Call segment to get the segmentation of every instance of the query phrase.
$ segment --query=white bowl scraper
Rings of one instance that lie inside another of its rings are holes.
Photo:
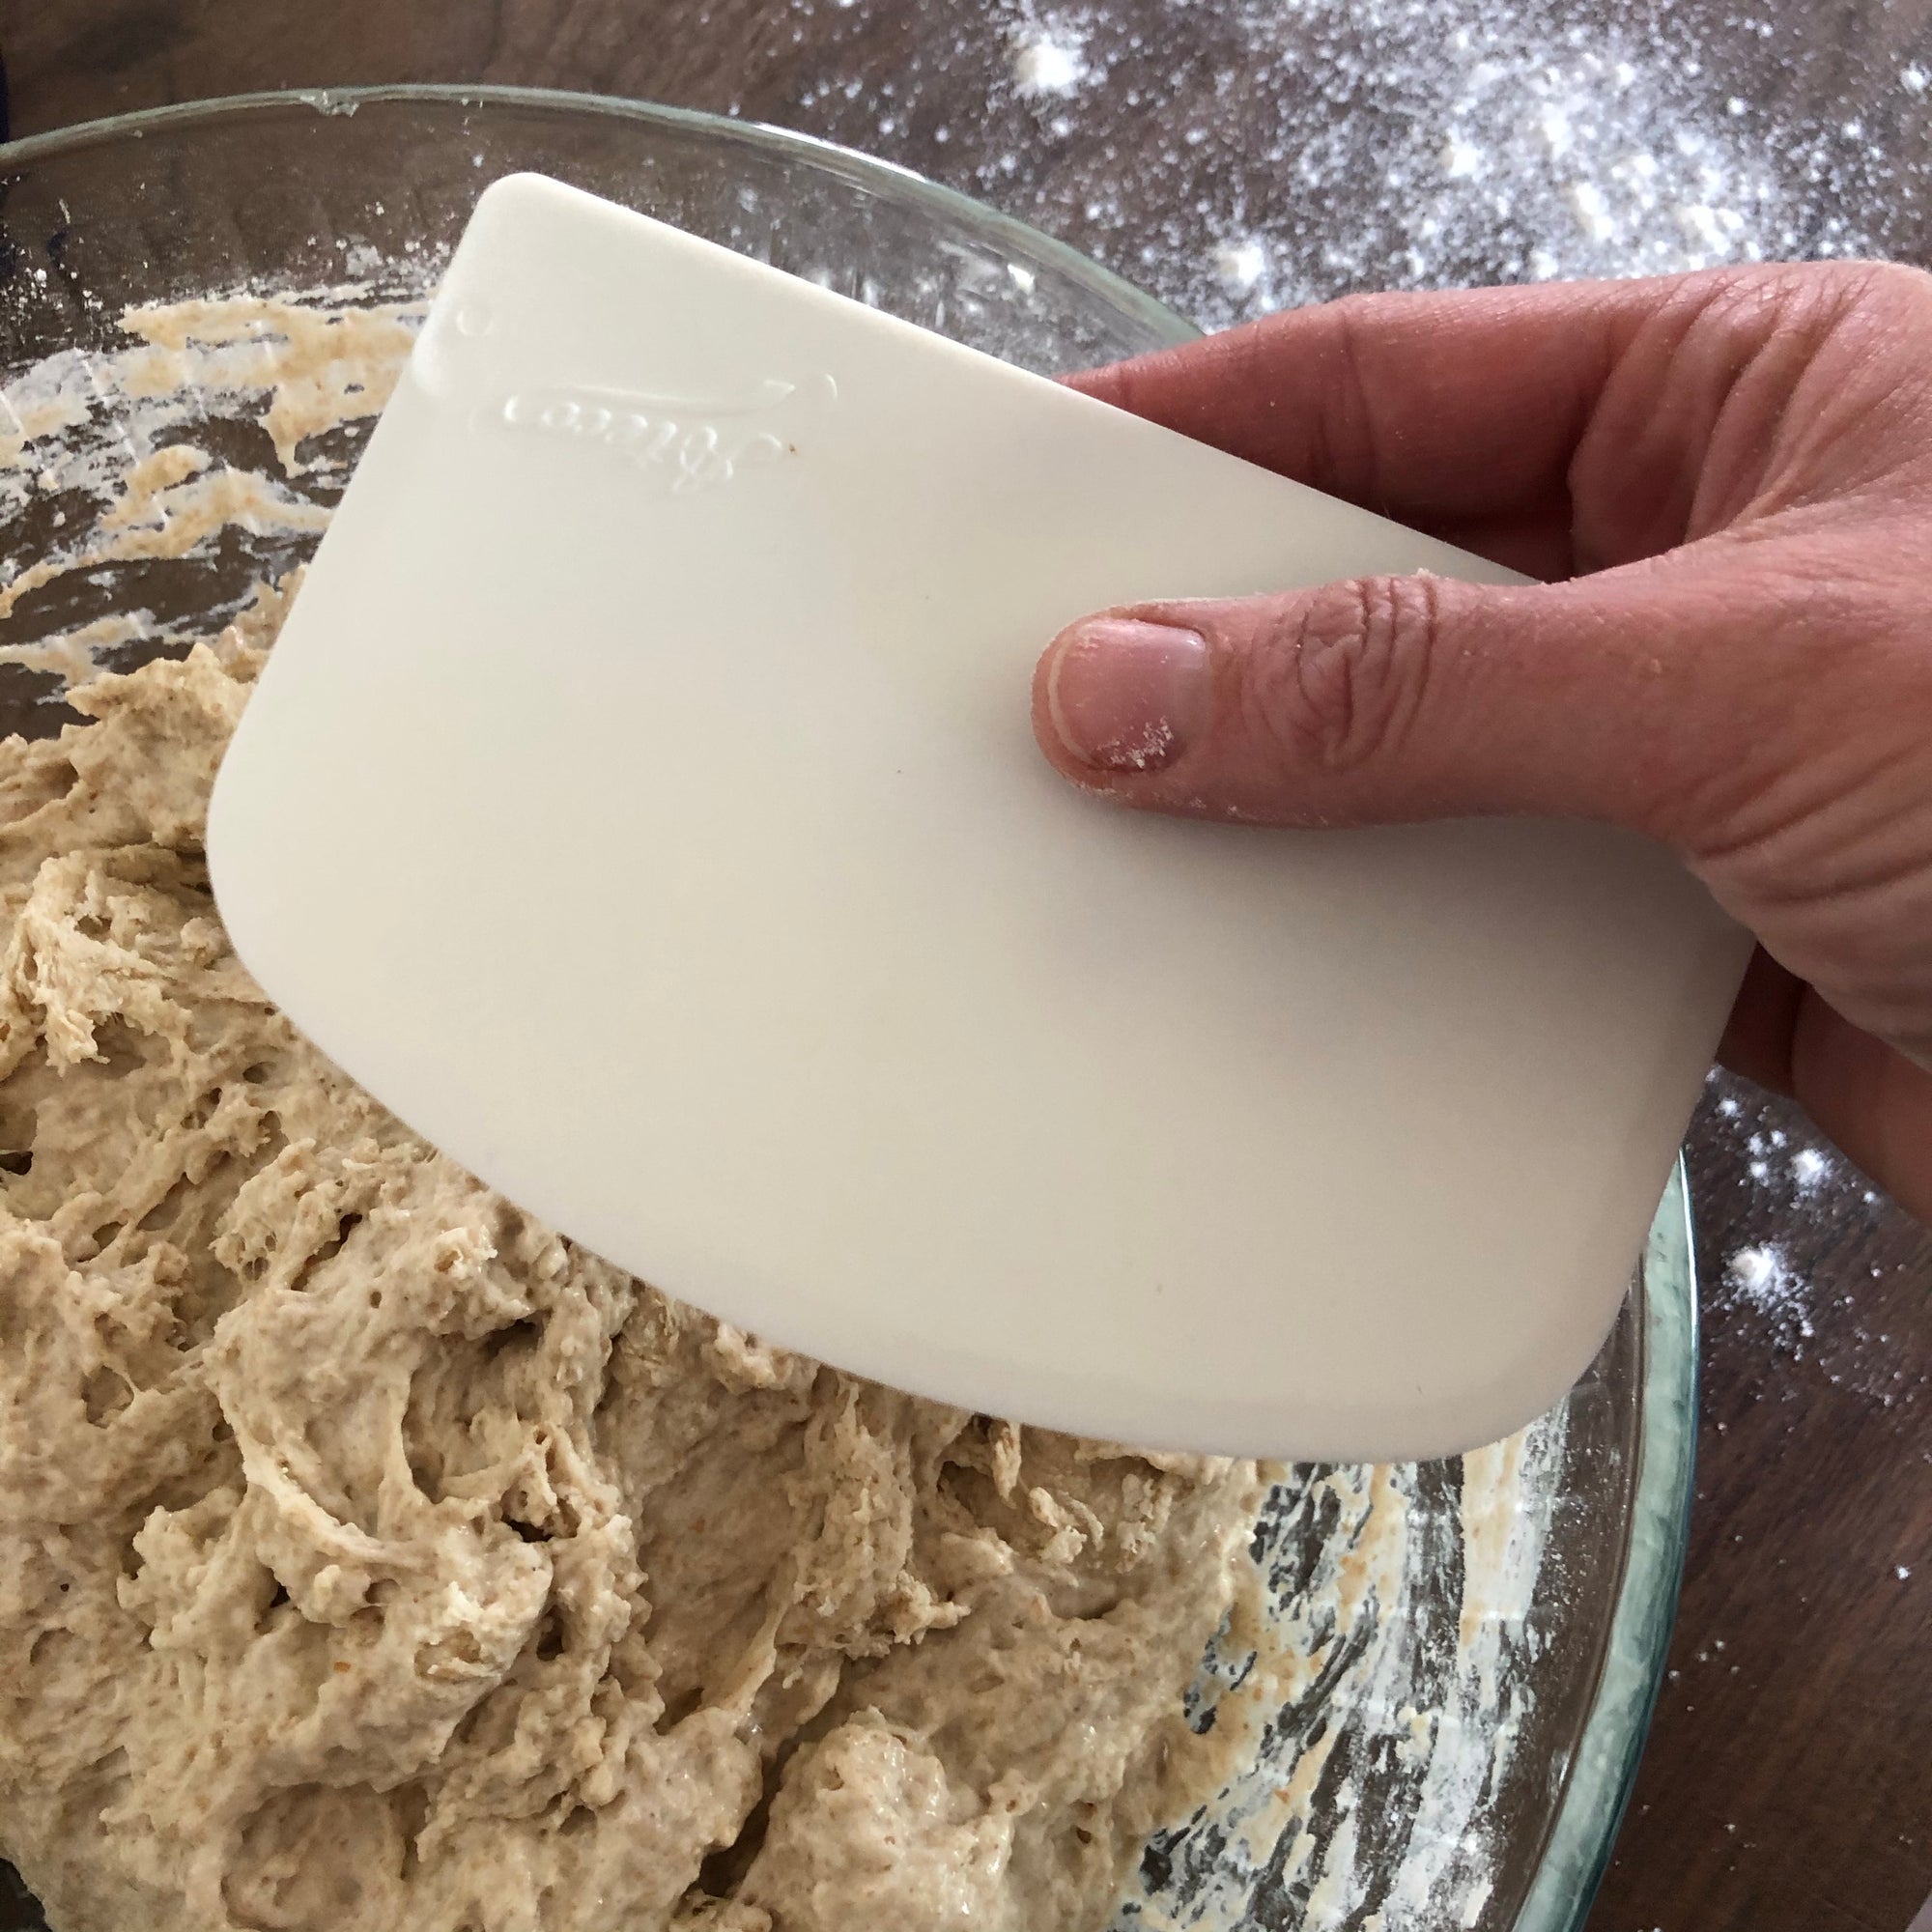
[[[1669,853],[1597,826],[1500,821],[1319,835],[1175,822],[1105,807],[1057,778],[1032,742],[1028,685],[1039,648],[1076,614],[1147,597],[1241,595],[1378,571],[1505,579],[1506,572],[810,284],[557,184],[526,175],[486,191],[221,768],[208,836],[216,897],[242,959],[300,1029],[408,1123],[521,1206],[656,1285],[773,1341],[915,1391],[1030,1422],[1161,1447],[1365,1461],[1451,1453],[1505,1435],[1561,1397],[1612,1321],[1748,949]]]

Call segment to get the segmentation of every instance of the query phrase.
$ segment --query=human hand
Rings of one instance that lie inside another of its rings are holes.
[[[1932,1207],[1932,275],[1861,264],[1747,269],[1659,280],[1364,298],[1276,316],[1228,334],[1074,379],[1086,392],[1548,582],[1506,589],[1425,577],[1354,581],[1269,598],[1129,606],[1073,625],[1049,644],[1034,680],[1034,726],[1046,755],[1069,778],[1129,807],[1281,825],[1329,826],[1520,812],[1621,824],[1669,843],[1759,944],[1719,1051],[1728,1066],[1796,1098],[1847,1154],[1922,1219]]]

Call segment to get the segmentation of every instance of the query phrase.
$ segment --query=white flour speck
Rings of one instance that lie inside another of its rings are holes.
[[[1259,238],[1250,237],[1245,239],[1223,241],[1214,251],[1215,271],[1223,286],[1233,295],[1245,295],[1257,287],[1267,272],[1268,261],[1265,245]]]
[[[1826,1153],[1815,1148],[1806,1148],[1799,1151],[1791,1158],[1789,1165],[1794,1183],[1801,1194],[1812,1192],[1830,1175],[1831,1163]]]
[[[1015,37],[1011,71],[1015,90],[1028,99],[1072,95],[1089,76],[1084,36],[1069,22],[1046,20],[1028,23]]]
[[[1726,1305],[1752,1313],[1766,1323],[1775,1342],[1789,1354],[1803,1356],[1802,1344],[1814,1335],[1807,1283],[1790,1268],[1780,1248],[1770,1243],[1741,1248],[1730,1257],[1726,1269]]]
[[[1578,225],[1589,238],[1599,242],[1612,240],[1616,232],[1616,224],[1603,190],[1594,181],[1582,180],[1572,184],[1569,190],[1569,198]]]

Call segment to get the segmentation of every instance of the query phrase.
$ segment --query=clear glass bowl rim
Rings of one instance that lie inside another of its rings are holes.
[[[0,168],[42,159],[126,137],[142,138],[152,130],[285,113],[303,107],[319,114],[352,116],[365,106],[394,104],[493,105],[582,114],[697,133],[777,156],[793,156],[857,185],[887,188],[897,197],[1050,267],[1175,343],[1196,337],[1202,331],[1177,312],[1084,254],[1032,226],[899,165],[805,133],[704,111],[556,89],[437,83],[400,83],[363,87],[260,91],[160,105],[0,142]]]
[[[1640,1458],[1623,1573],[1596,1691],[1537,1870],[1513,1932],[1582,1932],[1628,1804],[1663,1670],[1684,1567],[1692,1492],[1698,1350],[1696,1277],[1687,1173],[1680,1157],[1660,1203],[1645,1254]],[[264,91],[167,104],[51,129],[0,144],[0,171],[152,131],[292,114],[353,115],[365,106],[428,104],[550,110],[700,133],[771,156],[794,157],[860,185],[876,187],[1054,269],[1177,345],[1201,334],[1185,318],[1065,242],[902,166],[801,132],[697,110],[562,90],[488,85],[405,83],[365,87]]]

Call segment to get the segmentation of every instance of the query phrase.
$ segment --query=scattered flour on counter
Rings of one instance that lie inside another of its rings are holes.
[[[1778,1104],[1763,1096],[1751,1104],[1737,1091],[1720,1094],[1706,1121],[1706,1130],[1714,1130],[1743,1165],[1737,1184],[1764,1192],[1770,1204],[1813,1215],[1830,1212],[1840,1204],[1848,1205],[1857,1191],[1864,1206],[1874,1206],[1879,1197],[1870,1189],[1861,1189],[1855,1174],[1828,1144],[1805,1145],[1785,1128],[1772,1125],[1766,1115],[1780,1116]],[[1733,1258],[1733,1269],[1741,1258],[1774,1251],[1746,1248]]]
[[[1238,9],[1260,69],[1287,94],[1319,97],[1319,114],[1261,118],[1272,138],[1265,152],[1302,197],[1261,225],[1243,209],[1208,240],[1211,276],[1200,276],[1196,303],[1222,318],[1357,288],[1667,272],[1797,253],[1857,252],[1855,199],[1808,235],[1788,176],[1825,170],[1832,156],[1793,154],[1747,101],[1706,99],[1701,63],[1661,37],[1620,26],[1555,25],[1536,4],[1441,6],[1440,0],[1250,0]],[[1218,267],[1227,237],[1260,225],[1280,269],[1270,283],[1233,288]],[[1253,137],[1252,112],[1240,131],[1215,129],[1203,146]],[[1321,208],[1324,191],[1335,193],[1348,230]],[[1213,184],[1199,177],[1211,209]]]
[[[995,0],[986,12],[960,19],[952,38],[875,89],[838,67],[805,83],[797,103],[808,129],[931,169],[936,154],[921,132],[943,128],[943,178],[1092,254],[1208,327],[1357,290],[1669,272],[1727,263],[1874,252],[1885,225],[1918,190],[1896,122],[1926,99],[1926,68],[1847,77],[1843,103],[1815,124],[1794,121],[1751,79],[1797,53],[1770,24],[1747,17],[1576,20],[1546,0],[1189,0],[1151,31],[1144,14],[1103,1],[1049,13],[1032,0]],[[962,115],[960,94],[983,87],[983,110]]]
[[[1179,0],[1156,15],[1102,0],[1049,11],[1039,0],[989,0],[881,82],[865,76],[860,34],[837,41],[793,100],[800,128],[922,169],[1063,239],[1208,327],[1355,291],[1668,272],[1720,264],[1894,253],[1925,199],[1924,121],[1932,96],[1932,59],[1846,71],[1826,110],[1807,120],[1783,107],[1776,75],[1805,53],[1804,27],[1703,9],[1607,10],[1613,17],[1577,19],[1550,0]]]

